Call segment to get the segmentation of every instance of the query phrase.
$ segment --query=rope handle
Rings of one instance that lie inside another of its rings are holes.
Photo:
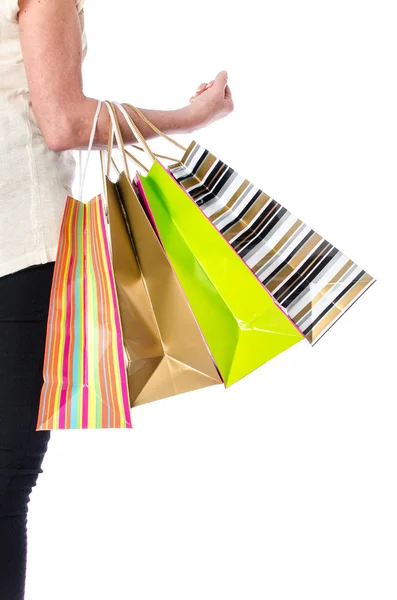
[[[104,195],[105,212],[108,216],[108,205],[106,180],[110,175],[110,167],[111,162],[120,176],[120,172],[112,156],[114,134],[115,135],[118,148],[123,158],[125,172],[129,181],[130,179],[130,174],[127,159],[127,151],[126,151],[119,123],[117,118],[117,114],[113,105],[110,101],[104,100],[105,104],[108,110],[110,119],[109,126],[108,149],[100,151],[101,170],[102,174]],[[128,155],[131,160],[145,171],[149,170],[134,156],[128,152]],[[107,160],[105,160],[105,153],[107,153]]]
[[[138,108],[128,103],[123,103],[128,106],[139,115],[142,120],[156,133],[161,137],[165,139],[177,147],[185,152],[187,147],[185,147],[169,136],[157,128]],[[119,103],[114,103],[117,105]]]
[[[168,160],[174,162],[179,162],[180,159],[177,159],[173,157],[170,157],[170,156],[157,153],[153,153],[156,158],[160,158],[166,160]],[[133,148],[142,152],[144,152],[144,149],[139,146],[135,144],[134,144],[129,145]],[[129,152],[126,150],[127,155],[129,155]]]
[[[143,149],[152,161],[153,161],[160,156],[153,153],[138,127],[137,126],[125,109],[123,105],[113,100],[114,105],[118,107],[121,112],[124,116],[135,136],[137,140],[141,142]],[[151,127],[154,132],[174,145],[185,152],[186,148],[158,129],[146,116],[142,114],[140,110],[128,103],[123,103],[134,111]],[[169,157],[163,157],[174,162],[179,162],[178,160],[174,160]]]

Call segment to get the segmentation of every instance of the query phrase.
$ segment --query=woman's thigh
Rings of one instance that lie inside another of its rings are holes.
[[[0,508],[0,514],[11,516],[11,512],[22,512],[31,488],[35,483],[49,439],[50,431],[35,431],[41,390],[47,318],[54,263],[47,263],[0,278]]]

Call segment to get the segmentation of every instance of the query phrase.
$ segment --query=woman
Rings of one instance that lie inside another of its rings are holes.
[[[24,597],[27,540],[26,535],[27,511],[30,493],[37,480],[51,432],[35,430],[41,387],[47,314],[58,235],[66,195],[70,192],[75,173],[75,161],[72,149],[87,149],[98,100],[84,95],[82,88],[82,62],[87,51],[84,24],[83,0],[0,0],[0,131],[2,143],[0,149],[0,599],[19,600]],[[160,130],[170,133],[191,132],[232,112],[233,105],[226,72],[222,71],[208,84],[201,84],[185,107],[170,111],[140,109]],[[93,145],[94,149],[107,148],[109,116],[108,110],[101,110]],[[117,109],[123,137],[127,145],[136,141],[121,112]],[[124,104],[146,138],[154,137],[153,131]]]

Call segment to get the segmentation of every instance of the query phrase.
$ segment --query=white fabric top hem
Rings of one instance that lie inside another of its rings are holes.
[[[57,252],[57,247],[48,249],[44,249],[41,251],[35,251],[28,254],[24,254],[12,261],[8,261],[0,264],[0,277],[10,275],[22,269],[28,268],[28,267],[55,261]]]

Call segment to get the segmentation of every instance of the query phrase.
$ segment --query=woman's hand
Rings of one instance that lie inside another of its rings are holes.
[[[228,82],[228,75],[226,71],[220,71],[216,78],[208,83],[202,83],[198,88],[195,95],[190,98],[190,104],[188,108],[191,116],[192,129],[198,129],[206,126],[215,121],[224,117],[232,112],[234,108],[231,92]]]

